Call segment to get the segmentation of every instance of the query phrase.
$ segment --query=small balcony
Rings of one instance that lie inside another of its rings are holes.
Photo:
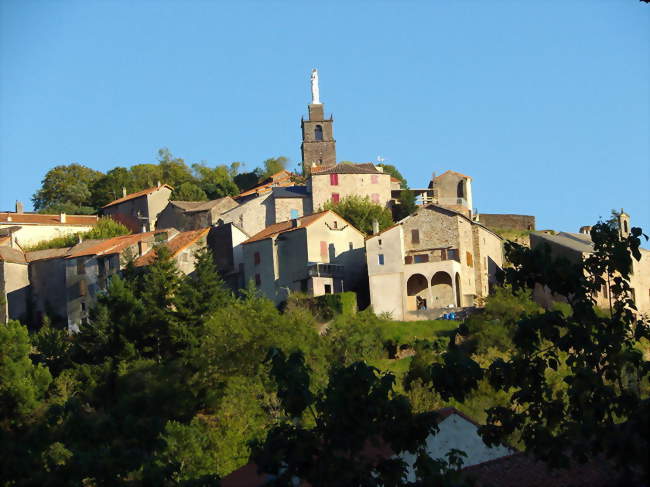
[[[343,265],[326,263],[311,263],[307,265],[308,275],[311,277],[343,277],[345,269]]]

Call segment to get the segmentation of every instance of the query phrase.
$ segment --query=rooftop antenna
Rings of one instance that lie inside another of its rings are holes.
[[[380,154],[378,157],[377,155],[377,160],[379,164],[381,164],[385,161],[385,157],[384,159]]]

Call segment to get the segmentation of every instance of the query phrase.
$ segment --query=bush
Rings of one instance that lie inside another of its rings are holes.
[[[380,232],[393,224],[392,214],[390,210],[377,204],[371,202],[369,198],[355,195],[344,198],[337,203],[327,202],[322,209],[334,211],[363,233],[370,235],[373,231],[372,227],[374,219],[378,222]]]
[[[342,292],[344,293],[328,294],[314,297],[301,293],[292,293],[288,299],[286,305],[285,310],[291,310],[295,308],[304,308],[309,310],[312,315],[320,321],[329,321],[338,315],[349,316],[354,315],[357,310],[357,300],[356,293],[352,292]]]

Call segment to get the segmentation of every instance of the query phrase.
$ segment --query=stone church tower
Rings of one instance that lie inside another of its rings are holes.
[[[333,137],[333,119],[331,115],[329,119],[325,119],[324,111],[324,107],[319,98],[318,73],[314,68],[311,78],[312,101],[308,106],[308,119],[301,119],[302,136],[301,153],[302,151],[303,174],[308,174],[312,165],[323,166],[330,167],[336,165],[336,156],[335,141]]]

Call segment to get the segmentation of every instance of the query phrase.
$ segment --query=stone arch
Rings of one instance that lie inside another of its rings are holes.
[[[458,182],[457,189],[457,198],[465,198],[465,182],[466,181],[462,180]]]
[[[428,295],[428,280],[423,274],[413,274],[408,278],[406,288],[407,286],[407,308],[409,311],[413,311],[421,309],[425,309],[430,305],[427,301]]]
[[[320,125],[316,125],[315,128],[314,133],[314,137],[316,141],[322,141],[323,139],[323,127]]]
[[[437,308],[447,307],[450,304],[455,304],[453,292],[452,278],[447,272],[439,271],[434,274],[431,280],[431,288],[433,301],[432,305]]]
[[[461,281],[459,273],[455,273],[455,281],[456,301],[456,305],[457,307],[461,307],[461,295],[462,297],[461,288]]]

